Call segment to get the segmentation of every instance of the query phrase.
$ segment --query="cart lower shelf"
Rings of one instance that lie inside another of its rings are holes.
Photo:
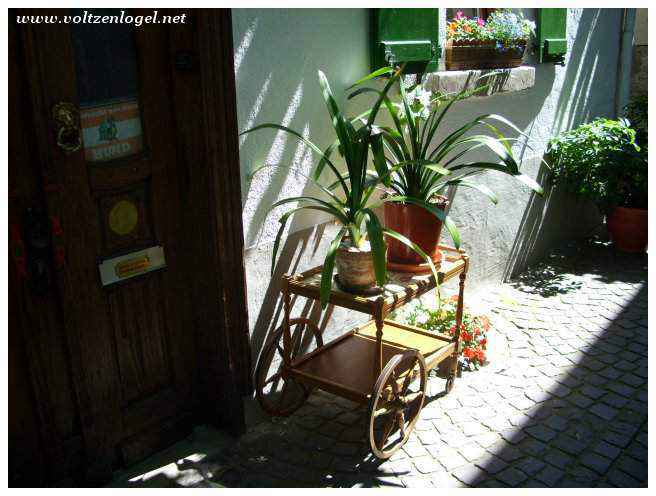
[[[380,371],[375,368],[377,348],[376,337],[376,326],[373,320],[360,328],[350,331],[313,352],[298,359],[290,367],[289,374],[301,382],[344,397],[360,403],[367,403],[371,397]],[[392,321],[387,319],[384,324],[382,344],[383,366],[387,364],[392,357],[410,349],[418,350],[426,361],[426,369],[430,370],[453,354],[455,347],[453,340],[447,336],[428,332]]]

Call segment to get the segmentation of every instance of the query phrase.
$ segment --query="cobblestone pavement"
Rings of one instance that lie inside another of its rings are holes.
[[[229,486],[252,487],[287,486],[351,486],[447,487],[462,486],[503,487],[639,487],[647,485],[647,256],[619,255],[601,243],[592,242],[559,252],[512,283],[481,289],[469,297],[477,306],[487,306],[504,351],[497,353],[493,363],[476,372],[463,372],[451,393],[444,396],[444,379],[430,377],[431,395],[408,443],[389,460],[383,462],[372,457],[365,436],[366,410],[358,405],[326,393],[314,392],[306,404],[291,417],[264,422],[251,430],[218,458],[235,469],[222,472],[217,482]]]

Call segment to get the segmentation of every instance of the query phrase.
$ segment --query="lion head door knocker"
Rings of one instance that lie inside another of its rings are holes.
[[[71,103],[67,102],[60,102],[54,105],[52,112],[52,116],[57,126],[56,137],[57,145],[63,150],[68,153],[72,153],[80,150],[82,143],[79,124],[79,116],[77,107]]]

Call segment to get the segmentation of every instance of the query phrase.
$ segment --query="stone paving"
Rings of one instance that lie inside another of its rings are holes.
[[[372,458],[365,436],[366,409],[327,393],[314,392],[304,406],[290,417],[261,423],[221,453],[198,464],[218,463],[225,468],[213,480],[203,479],[201,484],[247,487],[291,486],[376,487],[462,487],[643,487],[647,485],[647,256],[619,255],[603,243],[591,242],[559,251],[512,283],[477,290],[468,303],[489,308],[498,350],[491,364],[476,372],[463,372],[451,393],[444,396],[444,380],[432,375],[429,381],[431,395],[408,443],[387,462]]]

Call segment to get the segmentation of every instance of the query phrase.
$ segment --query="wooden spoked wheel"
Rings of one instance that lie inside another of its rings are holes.
[[[273,416],[288,416],[300,407],[308,397],[310,390],[304,385],[288,375],[283,362],[283,330],[282,326],[276,329],[263,349],[257,364],[255,373],[256,391],[256,396],[263,410]],[[324,345],[320,330],[316,324],[305,318],[290,319],[291,345],[291,361]]]
[[[417,350],[408,350],[401,354],[393,356],[382,371],[376,382],[370,402],[370,417],[369,436],[371,448],[374,455],[381,459],[387,459],[402,446],[408,439],[417,421],[425,399],[427,377],[425,360]]]

